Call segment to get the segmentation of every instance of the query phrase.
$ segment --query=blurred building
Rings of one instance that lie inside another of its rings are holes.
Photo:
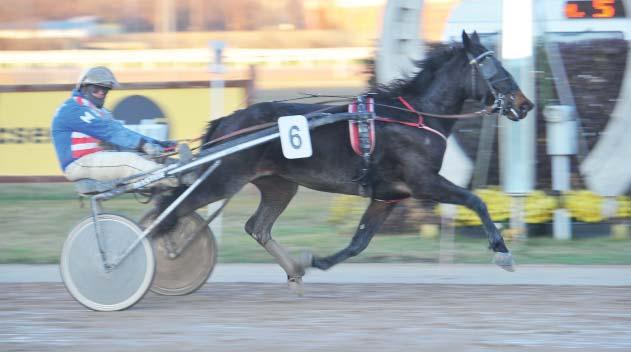
[[[290,29],[301,29],[305,27],[305,17],[304,4],[314,2],[306,0],[277,0],[273,1],[255,0],[188,0],[184,1],[166,0],[112,0],[105,2],[86,1],[82,2],[61,2],[53,0],[25,0],[16,3],[0,2],[0,28],[7,29],[11,28],[16,29],[37,28],[40,23],[50,21],[62,21],[81,16],[96,16],[105,22],[120,24],[126,32],[139,32],[156,31],[160,32],[183,31],[232,30],[254,30],[272,26]],[[336,2],[322,0],[324,7],[329,13]]]
[[[381,25],[381,16],[387,0],[212,0],[187,0],[183,1],[167,0],[112,0],[104,2],[87,1],[79,2],[61,2],[54,0],[24,0],[19,2],[0,2],[0,30],[30,31],[48,29],[52,26],[59,30],[84,30],[91,25],[90,31],[96,35],[103,35],[116,32],[128,33],[151,32],[161,32],[247,31],[267,29],[294,30],[342,30],[354,33],[376,37]],[[422,28],[426,41],[434,41],[440,38],[446,17],[451,8],[459,0],[424,0],[425,9],[422,21]],[[93,23],[85,23],[79,28],[75,27],[87,18],[98,23],[100,27],[95,31]],[[108,27],[108,31],[101,30]]]

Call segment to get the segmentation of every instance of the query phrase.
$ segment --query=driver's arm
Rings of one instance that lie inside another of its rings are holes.
[[[76,107],[68,116],[66,122],[72,130],[91,136],[108,143],[127,149],[139,149],[144,142],[159,143],[159,141],[131,130],[125,127],[120,123],[115,120],[96,116],[90,109],[83,107]]]

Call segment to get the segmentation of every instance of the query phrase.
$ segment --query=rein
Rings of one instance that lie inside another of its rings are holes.
[[[387,107],[399,110],[401,110],[413,113],[417,115],[418,119],[417,123],[397,120],[385,117],[377,117],[376,120],[379,121],[391,123],[397,123],[426,130],[436,134],[447,141],[447,137],[441,132],[426,125],[424,121],[424,116],[448,119],[464,119],[482,116],[490,115],[490,112],[486,108],[473,113],[449,115],[426,113],[417,111],[406,99],[399,95],[398,99],[405,107],[405,109],[394,106],[382,104],[375,104],[378,106]]]
[[[378,121],[390,123],[396,123],[408,126],[426,130],[435,134],[441,137],[446,143],[447,137],[443,133],[428,126],[424,122],[424,116],[419,112],[401,96],[397,97],[401,103],[407,108],[407,111],[415,113],[418,117],[418,121],[416,123],[412,122],[408,122],[396,120],[391,118],[383,117],[378,117],[374,118]]]
[[[438,135],[446,141],[447,137],[442,133],[424,124],[424,116],[446,119],[465,119],[489,115],[492,114],[486,108],[478,111],[464,114],[437,114],[418,111],[401,96],[397,98],[406,107],[403,108],[391,105],[374,103],[375,106],[385,107],[389,108],[414,113],[419,117],[417,123],[401,121],[385,117],[376,117],[377,121],[392,123],[398,123],[404,125],[427,130]],[[246,133],[253,132],[276,125],[278,123],[273,121],[241,129],[217,138],[195,147],[191,148],[191,150],[199,149]],[[342,98],[346,100],[350,100],[355,99],[344,96],[332,96],[316,94],[312,94],[302,93],[308,96],[276,101],[273,102],[282,102],[310,98],[320,98],[324,97],[335,98]],[[304,115],[307,117],[339,107],[337,104],[313,111]],[[191,139],[183,139],[177,141],[192,142],[202,140],[203,136]],[[161,156],[171,156],[177,154],[177,152],[170,152]]]
[[[190,148],[190,150],[196,150],[204,147],[213,144],[247,133],[257,131],[277,124],[277,122],[270,122],[248,127],[228,134],[209,141],[198,146]],[[274,103],[284,102],[312,98],[321,98],[325,97],[332,98],[340,98],[344,100],[335,100],[322,102],[319,104],[325,104],[333,102],[348,101],[352,99],[351,97],[341,96],[333,96],[305,93],[301,93],[307,96],[304,97],[290,98],[288,99],[271,101]],[[306,117],[338,107],[339,106],[329,106],[309,113],[305,115]],[[184,142],[189,143],[198,141],[203,139],[203,135],[198,137],[189,139],[181,139],[175,141],[177,142]],[[161,155],[156,158],[173,156],[179,153],[176,151],[170,151]]]
[[[217,138],[209,141],[192,149],[197,149],[213,144],[247,133],[260,130],[269,127],[276,125],[277,121],[273,121],[252,126],[242,129],[236,131]],[[327,106],[327,107],[313,111],[304,115],[307,117],[339,107],[340,106]],[[201,139],[202,137],[197,138]]]
[[[492,114],[487,107],[481,110],[469,113],[461,114],[437,114],[424,112],[420,112],[414,109],[397,107],[392,105],[375,103],[375,106],[385,107],[398,110],[409,112],[416,114],[420,114],[424,116],[433,117],[444,119],[467,119],[471,118],[487,116]]]

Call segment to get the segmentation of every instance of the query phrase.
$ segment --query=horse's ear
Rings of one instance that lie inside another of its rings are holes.
[[[480,39],[478,34],[477,31],[474,31],[471,37],[472,38],[470,38],[473,43],[478,43],[478,44],[480,43]]]
[[[465,49],[465,50],[469,51],[471,47],[471,40],[466,32],[463,29],[462,34],[462,42]]]

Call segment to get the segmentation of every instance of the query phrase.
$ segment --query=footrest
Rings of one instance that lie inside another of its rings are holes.
[[[75,190],[80,194],[89,195],[96,194],[108,191],[116,187],[116,181],[99,181],[92,179],[81,179],[74,182]]]

